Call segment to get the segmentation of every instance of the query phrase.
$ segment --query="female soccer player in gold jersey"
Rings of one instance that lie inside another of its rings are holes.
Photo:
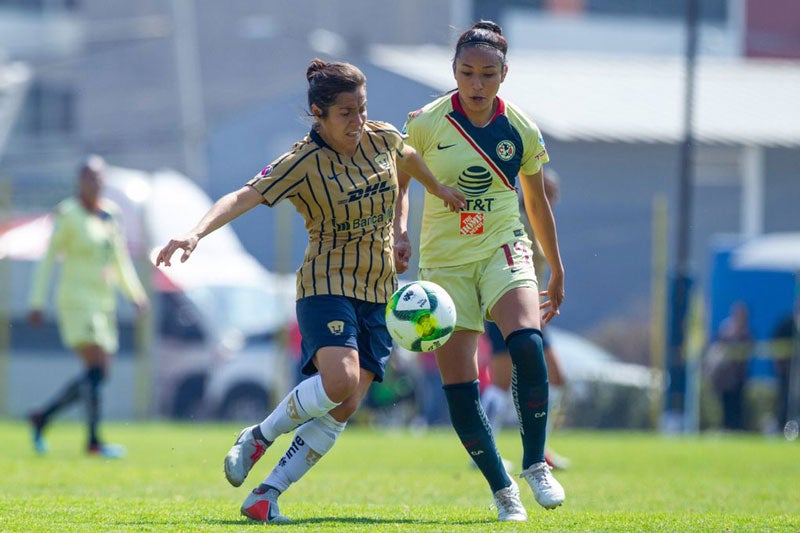
[[[309,240],[303,262],[297,272],[297,319],[302,338],[303,372],[311,376],[299,383],[261,423],[243,429],[223,462],[227,479],[233,486],[240,486],[252,467],[278,436],[297,429],[288,450],[262,484],[245,499],[240,512],[253,519],[266,522],[288,521],[278,510],[277,497],[307,472],[333,445],[373,381],[382,381],[392,343],[385,324],[385,303],[397,286],[393,253],[393,215],[398,192],[397,168],[416,176],[431,194],[441,199],[449,211],[464,208],[464,194],[439,183],[413,148],[405,144],[403,135],[390,124],[367,120],[366,78],[354,65],[313,60],[307,70],[309,110],[315,121],[310,133],[290,150],[268,165],[242,188],[221,198],[186,236],[172,240],[158,253],[157,264],[169,265],[173,253],[182,248],[182,262],[188,259],[201,238],[261,203],[271,206],[288,199],[304,218]]]

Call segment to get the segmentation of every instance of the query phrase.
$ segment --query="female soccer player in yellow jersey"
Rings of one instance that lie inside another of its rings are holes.
[[[333,445],[373,381],[382,381],[392,342],[385,325],[385,303],[397,286],[393,253],[393,215],[398,191],[397,168],[417,177],[429,192],[442,200],[446,210],[458,211],[465,206],[463,193],[439,183],[413,148],[405,144],[403,135],[388,123],[367,120],[366,78],[358,68],[346,63],[327,63],[315,58],[307,68],[309,111],[315,122],[309,134],[239,189],[221,198],[186,236],[172,240],[158,253],[157,264],[170,265],[170,258],[179,249],[183,250],[181,261],[187,260],[201,238],[261,203],[272,206],[287,198],[304,218],[309,240],[304,259],[297,273],[297,318],[302,340],[303,373],[312,376],[299,383],[261,423],[243,429],[224,460],[225,476],[233,486],[240,486],[257,460],[278,436],[298,428],[288,449],[268,477],[245,500],[240,511],[249,518],[266,522],[284,522],[289,520],[278,512],[277,497],[310,469]]]
[[[29,321],[35,325],[41,324],[49,279],[56,259],[62,261],[56,304],[59,329],[63,342],[81,357],[86,371],[70,382],[47,406],[30,415],[35,449],[40,453],[47,451],[42,432],[55,414],[82,397],[87,403],[88,437],[87,449],[89,453],[110,457],[119,457],[124,454],[124,448],[102,442],[98,434],[101,406],[100,385],[105,378],[113,355],[119,346],[115,312],[116,304],[115,286],[120,286],[141,312],[148,308],[148,299],[134,269],[116,218],[118,214],[116,206],[107,200],[100,198],[105,162],[98,156],[90,156],[79,170],[77,197],[64,200],[55,211],[54,228],[45,256],[36,269],[29,299]]]
[[[437,283],[447,290],[455,302],[458,316],[455,333],[445,345],[435,351],[454,430],[492,488],[500,520],[521,521],[528,519],[515,482],[507,475],[479,400],[477,349],[484,317],[499,324],[514,365],[512,389],[523,445],[522,476],[530,485],[539,504],[551,510],[564,502],[564,490],[545,464],[544,453],[548,407],[548,380],[540,327],[558,314],[564,295],[564,271],[558,247],[554,219],[544,192],[542,167],[549,159],[538,127],[516,107],[496,96],[509,70],[506,63],[507,43],[498,24],[483,20],[459,36],[452,67],[458,89],[410,114],[406,126],[408,144],[413,145],[439,179],[462,190],[467,198],[467,209],[454,213],[442,209],[426,195],[422,221],[419,277]],[[531,243],[520,220],[516,182],[518,177],[531,223],[552,271],[546,294],[550,298],[540,308],[537,282],[532,262]],[[406,265],[410,252],[406,229],[408,180],[402,175],[396,222],[396,261]]]

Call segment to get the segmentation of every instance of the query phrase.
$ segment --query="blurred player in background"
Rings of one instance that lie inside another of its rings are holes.
[[[221,198],[186,236],[172,240],[159,252],[156,263],[170,266],[170,258],[179,248],[184,251],[180,261],[186,261],[202,238],[263,202],[270,207],[288,198],[303,217],[309,238],[304,260],[297,272],[297,319],[302,341],[302,369],[310,377],[300,382],[261,423],[243,429],[223,462],[227,480],[234,486],[240,486],[255,463],[280,435],[296,430],[289,448],[266,479],[247,496],[240,510],[246,517],[263,522],[286,522],[290,520],[279,512],[277,498],[300,478],[330,450],[374,381],[382,382],[392,344],[385,322],[385,304],[397,286],[393,249],[392,220],[397,193],[397,168],[416,175],[429,192],[443,200],[449,210],[464,207],[463,194],[438,182],[413,148],[405,144],[401,133],[388,123],[367,120],[366,78],[358,68],[346,63],[327,63],[315,58],[307,68],[309,112],[315,122],[309,134],[239,189]]]
[[[538,127],[515,106],[496,96],[507,72],[506,56],[508,45],[499,25],[484,20],[460,35],[451,67],[458,89],[410,114],[406,124],[408,144],[414,146],[441,181],[459,187],[468,197],[466,211],[450,213],[426,195],[422,220],[419,277],[439,284],[453,297],[458,313],[456,330],[448,342],[435,351],[454,430],[491,487],[500,521],[525,521],[528,514],[521,502],[518,487],[506,472],[480,401],[477,356],[478,344],[485,317],[496,321],[502,332],[511,355],[513,370],[512,388],[523,446],[522,477],[528,482],[538,503],[548,509],[555,508],[565,500],[564,490],[552,474],[544,459],[548,398],[548,376],[542,347],[541,324],[557,315],[564,296],[564,272],[558,247],[554,218],[544,192],[543,166],[549,159]],[[520,183],[528,214],[552,271],[547,291],[548,300],[541,304],[532,260],[531,244],[520,219],[516,181]],[[396,255],[398,263],[407,262],[411,249],[407,233],[407,180],[403,176],[396,220]]]
[[[88,429],[87,452],[108,457],[122,457],[125,448],[104,443],[97,432],[102,411],[100,385],[107,378],[113,355],[118,349],[115,289],[118,285],[141,313],[148,308],[147,296],[134,268],[117,221],[118,209],[112,202],[100,198],[105,162],[98,156],[90,156],[80,167],[77,182],[77,196],[62,201],[55,211],[53,232],[45,255],[35,272],[29,300],[29,322],[36,326],[43,322],[43,309],[54,262],[59,259],[62,263],[56,298],[57,321],[63,343],[80,355],[85,370],[43,407],[30,415],[36,452],[44,453],[47,449],[43,434],[47,425],[58,412],[80,399],[86,400]]]
[[[514,408],[511,392],[512,370],[512,361],[502,334],[494,322],[485,321],[485,332],[491,344],[491,383],[483,390],[481,398],[485,411],[495,433],[500,430]],[[549,383],[549,412],[547,420],[547,435],[550,436],[559,414],[566,383],[557,354],[549,340],[546,327],[542,324],[542,336]],[[548,276],[548,267],[544,253],[534,234],[525,210],[524,199],[520,197],[521,219],[532,242],[533,260],[537,280],[540,285],[546,285]],[[544,182],[545,194],[551,207],[557,203],[559,196],[559,178],[553,169],[544,169]],[[545,460],[551,468],[564,469],[569,467],[570,461],[547,446],[545,450]]]

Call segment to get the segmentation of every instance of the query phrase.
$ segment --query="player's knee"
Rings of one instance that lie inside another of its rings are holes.
[[[105,368],[101,366],[94,366],[96,367],[89,368],[86,375],[90,383],[99,384],[104,380],[106,375]]]
[[[530,376],[536,376],[537,380],[547,382],[548,377],[543,348],[542,335],[540,330],[533,328],[524,328],[512,332],[506,339],[507,345],[513,362],[519,372],[522,369],[530,369]]]
[[[355,392],[359,386],[360,368],[352,369],[347,366],[341,368],[322,376],[323,387],[328,398],[332,401],[338,403],[342,403],[349,399]]]
[[[356,394],[351,394],[351,395],[331,411],[331,415],[337,422],[346,422],[358,409],[360,402],[360,398],[358,398]]]

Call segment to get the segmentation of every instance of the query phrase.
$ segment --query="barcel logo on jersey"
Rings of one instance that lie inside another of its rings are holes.
[[[382,213],[374,214],[367,217],[353,219],[342,222],[334,222],[336,232],[364,229],[369,227],[373,227],[384,224],[387,221],[392,219],[393,213],[390,211]]]
[[[388,180],[366,186],[362,188],[352,190],[347,192],[347,198],[339,201],[338,204],[345,204],[358,201],[364,198],[367,198],[374,195],[388,192],[394,189],[395,185]]]

